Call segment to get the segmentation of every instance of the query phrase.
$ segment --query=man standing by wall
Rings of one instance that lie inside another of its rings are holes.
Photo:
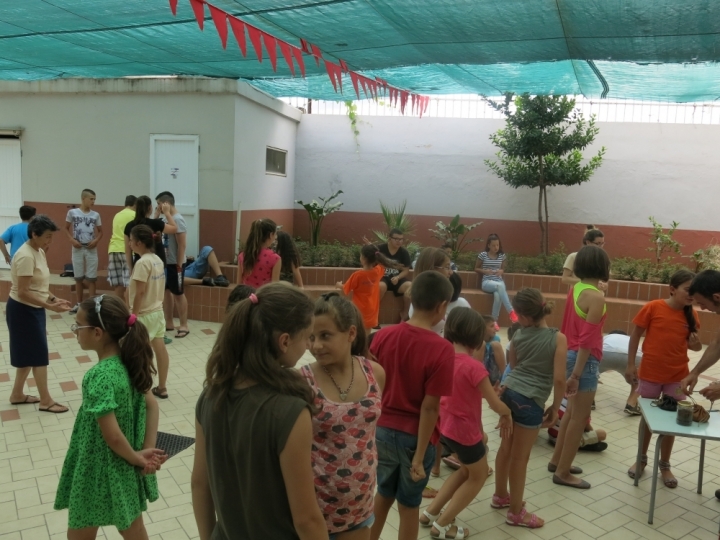
[[[108,264],[108,273],[107,278],[116,295],[120,298],[125,299],[126,288],[129,287],[129,283],[130,275],[126,260],[124,238],[124,230],[127,224],[135,218],[135,205],[137,198],[132,195],[128,195],[125,199],[125,208],[114,216],[112,224],[112,233],[108,250],[109,255]]]
[[[163,203],[167,203],[170,207],[170,212],[177,226],[177,232],[164,235],[166,252],[166,286],[164,307],[166,322],[166,330],[174,329],[174,309],[176,305],[180,322],[175,338],[185,338],[189,334],[188,323],[188,304],[183,288],[187,231],[186,223],[182,215],[175,209],[175,200],[173,194],[167,191],[159,194],[156,198],[157,205],[155,213],[156,220],[160,215]]]

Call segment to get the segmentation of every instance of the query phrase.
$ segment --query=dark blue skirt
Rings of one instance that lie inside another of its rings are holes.
[[[44,308],[35,308],[9,298],[6,307],[6,319],[9,331],[9,340],[11,365],[16,368],[40,367],[49,365],[49,355],[46,330],[46,314]]]

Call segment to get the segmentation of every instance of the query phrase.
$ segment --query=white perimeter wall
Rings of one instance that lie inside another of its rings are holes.
[[[326,195],[337,189],[343,189],[343,211],[379,212],[379,200],[393,205],[407,198],[409,213],[417,215],[451,216],[458,213],[465,217],[533,221],[537,215],[537,191],[511,189],[487,170],[483,160],[494,157],[497,150],[487,137],[505,125],[502,120],[380,117],[362,117],[359,124],[359,149],[355,145],[346,116],[303,115],[298,134],[295,198],[304,200]],[[549,197],[550,220],[558,222],[610,224],[647,227],[649,214],[666,225],[673,220],[682,223],[682,229],[720,230],[720,219],[716,218],[720,196],[720,150],[720,126],[623,123],[601,123],[597,142],[586,154],[601,146],[606,146],[605,162],[589,182],[581,186],[551,189]]]

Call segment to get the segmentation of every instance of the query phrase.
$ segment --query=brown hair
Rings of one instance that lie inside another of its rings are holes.
[[[236,303],[229,311],[208,359],[204,384],[209,398],[216,398],[216,408],[221,408],[239,375],[280,394],[298,397],[305,401],[311,412],[315,415],[314,392],[296,370],[283,368],[277,359],[282,355],[278,345],[278,337],[284,333],[294,336],[312,325],[314,306],[310,298],[300,290],[283,281],[266,285],[256,290],[256,304],[249,298]]]
[[[452,343],[457,343],[476,350],[484,341],[486,321],[482,316],[471,308],[463,307],[457,307],[451,311],[447,318],[444,329],[444,337]]]
[[[348,299],[340,296],[337,292],[330,292],[320,296],[315,303],[314,316],[329,315],[340,332],[348,332],[351,326],[355,326],[357,331],[355,339],[352,344],[351,349],[351,354],[355,356],[368,357],[368,340],[362,317],[357,307]]]
[[[426,271],[415,277],[412,283],[412,292],[411,299],[414,310],[425,311],[433,311],[443,302],[449,302],[453,294],[453,288],[449,280],[443,275],[436,271]]]
[[[153,252],[155,251],[155,238],[154,234],[152,230],[149,226],[145,225],[136,225],[131,229],[130,233],[130,237],[144,246]]]
[[[299,268],[302,264],[301,258],[298,250],[291,236],[287,232],[281,231],[277,231],[277,241],[276,252],[281,258],[281,271],[285,273],[289,273],[293,272],[293,267]]]
[[[534,288],[523,288],[517,292],[512,301],[513,308],[517,314],[522,315],[531,319],[536,322],[541,321],[543,318],[551,313],[554,307],[554,303],[545,301],[540,291]]]
[[[441,267],[445,264],[445,261],[450,261],[450,258],[446,252],[441,248],[427,247],[421,251],[416,263],[414,270],[414,276],[416,277],[423,272],[436,270],[436,268]]]
[[[150,338],[146,328],[138,319],[132,326],[128,325],[130,313],[124,301],[113,295],[107,294],[86,299],[81,303],[80,308],[84,313],[89,325],[100,329],[109,334],[112,340],[120,345],[120,357],[127,370],[131,384],[139,393],[145,394],[152,388],[153,375],[157,372],[153,366],[153,353],[150,343]],[[100,314],[96,313],[98,304],[100,308]]]
[[[672,274],[669,284],[670,286],[676,289],[684,283],[691,281],[695,278],[695,273],[686,269],[681,269]],[[687,305],[682,308],[688,324],[689,333],[693,333],[697,331],[697,323],[695,319],[694,311],[692,305]]]
[[[255,288],[244,284],[240,284],[235,287],[228,296],[226,308],[226,313],[237,303],[248,298],[251,294],[255,292]]]
[[[138,224],[143,223],[148,216],[152,209],[152,201],[147,195],[143,195],[138,197],[135,203],[135,215],[134,222]]]
[[[597,279],[605,281],[609,281],[610,267],[610,261],[606,252],[597,246],[591,244],[583,247],[578,251],[575,260],[573,269],[575,276],[581,279]]]
[[[264,217],[253,222],[244,247],[243,256],[243,264],[242,275],[245,277],[251,274],[255,265],[258,260],[263,244],[272,234],[277,232],[277,224],[273,221]]]
[[[604,238],[604,235],[602,231],[598,229],[593,225],[586,225],[586,232],[583,237],[583,245],[588,245],[593,243],[598,238]]]
[[[386,267],[398,269],[404,268],[395,261],[388,258],[381,253],[376,245],[372,244],[362,246],[360,253],[366,260],[368,264],[373,265],[381,264]]]

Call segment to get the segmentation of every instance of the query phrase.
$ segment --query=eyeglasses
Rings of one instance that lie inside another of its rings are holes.
[[[599,247],[603,247],[605,243],[606,242],[602,241],[600,242],[591,242],[595,245]]]
[[[80,329],[87,328],[95,328],[94,326],[90,326],[86,325],[81,326],[77,324],[72,324],[70,328],[73,333],[77,335],[77,334]]]
[[[101,307],[102,301],[105,295],[104,294],[94,298],[95,304],[95,311],[98,316],[99,321],[103,330],[106,330],[101,316]]]
[[[390,239],[398,242],[401,242],[405,239],[401,237],[402,238],[394,237],[390,237]]]
[[[452,269],[450,265],[446,265],[448,266],[435,266],[436,269],[440,270],[451,271]]]

